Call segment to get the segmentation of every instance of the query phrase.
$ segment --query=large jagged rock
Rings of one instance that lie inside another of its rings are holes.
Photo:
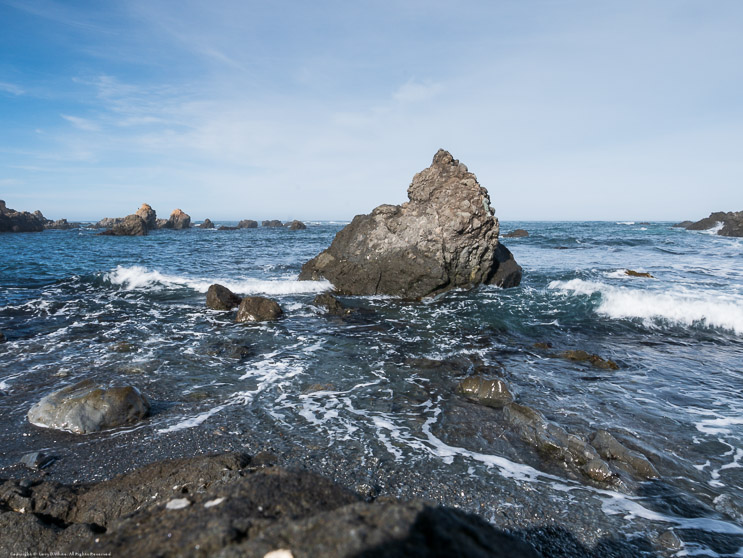
[[[21,212],[6,207],[6,203],[0,199],[0,232],[39,232],[43,231],[46,220],[40,212],[30,213],[25,211]]]
[[[148,234],[148,229],[146,223],[139,215],[131,214],[121,220],[108,229],[98,234],[100,235],[117,236],[143,236]]]
[[[42,427],[68,431],[79,434],[85,434],[132,423],[144,418],[149,413],[150,405],[147,399],[136,388],[129,386],[102,388],[90,380],[84,380],[73,385],[68,386],[43,398],[30,409],[27,416],[30,423]]]
[[[170,229],[179,230],[187,229],[190,227],[191,219],[189,215],[184,212],[180,209],[175,209],[171,214],[168,220],[162,228],[166,228]]]
[[[487,284],[508,287],[520,284],[522,271],[507,248],[498,242],[499,223],[494,213],[487,190],[479,185],[474,174],[445,150],[438,150],[430,167],[416,174],[408,190],[409,201],[401,205],[380,205],[368,215],[357,215],[352,222],[337,234],[330,247],[304,265],[299,276],[300,280],[329,279],[340,294],[357,295],[387,294],[414,299],[434,295],[453,288]]]
[[[708,230],[722,224],[722,227],[717,231],[717,235],[733,237],[743,237],[743,211],[737,212],[712,212],[710,216],[689,224],[684,227],[688,230]],[[673,226],[682,226],[689,222],[685,221]]]
[[[157,228],[157,217],[156,212],[148,203],[143,203],[139,210],[135,214],[143,219],[148,230],[153,230]]]

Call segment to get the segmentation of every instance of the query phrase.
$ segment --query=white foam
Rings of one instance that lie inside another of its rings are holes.
[[[723,228],[724,224],[725,223],[717,221],[715,225],[708,229],[700,231],[703,234],[717,235],[718,232]]]
[[[730,330],[738,334],[743,334],[743,296],[702,291],[694,291],[679,287],[663,291],[652,291],[607,285],[600,282],[574,279],[567,281],[554,281],[549,284],[549,288],[577,295],[589,296],[595,294],[601,294],[601,301],[596,311],[600,314],[616,319],[638,318],[646,321],[648,325],[654,320],[665,320],[672,323],[689,326],[715,327]]]
[[[624,222],[616,222],[617,225],[635,225],[635,221],[626,221]]]
[[[241,295],[260,294],[279,295],[323,292],[332,288],[330,281],[300,281],[292,279],[278,280],[264,280],[252,278],[235,279],[217,278],[198,278],[166,274],[140,266],[117,266],[115,269],[105,274],[104,279],[126,290],[161,290],[186,287],[200,292],[205,293],[212,284],[218,283]]]

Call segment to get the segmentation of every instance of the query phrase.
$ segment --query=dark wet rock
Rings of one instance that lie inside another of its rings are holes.
[[[79,223],[70,223],[65,219],[59,219],[55,221],[48,220],[44,225],[44,230],[68,230],[74,228],[79,228]]]
[[[121,341],[112,346],[111,350],[114,352],[124,353],[131,352],[136,350],[136,346],[129,342],[125,341]]]
[[[429,296],[458,287],[468,287],[484,283],[505,287],[519,285],[522,271],[508,250],[498,242],[499,224],[494,214],[487,191],[478,184],[476,177],[446,151],[440,150],[435,156],[430,167],[416,174],[408,190],[409,201],[400,206],[382,205],[373,210],[371,214],[356,216],[351,223],[338,233],[329,248],[303,265],[299,280],[315,280],[323,278],[330,280],[341,294],[358,295],[388,294],[413,299]]]
[[[561,352],[556,355],[557,357],[577,362],[586,362],[597,368],[608,370],[618,370],[619,366],[612,360],[606,360],[597,355],[588,353],[582,350],[570,350]]]
[[[513,397],[506,383],[500,379],[487,379],[480,376],[472,376],[463,380],[457,385],[456,392],[465,397],[480,404],[496,408],[503,407],[513,401]]]
[[[298,220],[293,220],[292,222],[287,225],[288,229],[293,231],[298,230],[303,230],[307,228],[307,226],[302,222]]]
[[[223,286],[218,284],[213,284],[208,289],[206,297],[206,307],[217,310],[230,310],[240,305],[242,298]]]
[[[725,221],[727,214],[724,212],[714,212],[710,214],[710,216],[702,219],[698,221],[694,222],[686,227],[687,230],[707,230],[712,228]]]
[[[23,456],[20,461],[22,464],[31,469],[38,470],[50,466],[58,457],[42,452],[32,452]]]
[[[279,220],[265,220],[261,223],[262,227],[284,227],[283,223]]]
[[[638,272],[630,269],[626,269],[628,270],[625,270],[625,275],[632,277],[643,278],[654,278],[650,273],[646,272]]]
[[[143,219],[148,230],[153,230],[157,228],[157,218],[156,213],[153,209],[149,204],[143,203],[139,210],[137,210],[136,214]]]
[[[626,471],[635,477],[642,479],[647,479],[658,478],[659,475],[656,469],[645,456],[624,446],[611,434],[607,431],[603,430],[599,430],[590,437],[591,443],[601,457],[610,461],[618,467]]]
[[[709,230],[719,225],[723,225],[717,233],[719,236],[739,237],[743,237],[743,211],[737,212],[712,212],[710,216],[689,224],[684,227],[688,230]],[[683,226],[687,221],[673,226]]]
[[[735,213],[728,213],[726,218],[723,222],[722,230],[718,231],[718,235],[732,237],[743,237],[743,211]]]
[[[240,221],[237,228],[243,229],[244,228],[256,228],[259,226],[258,225],[257,221],[249,219],[245,219]]]
[[[136,422],[149,414],[150,405],[148,401],[135,387],[127,386],[104,388],[89,380],[84,380],[76,384],[66,387],[43,398],[30,409],[27,416],[30,423],[42,427],[68,431],[79,434],[94,432]]]
[[[693,224],[694,222],[692,221],[686,220],[672,225],[673,228],[686,228]]]
[[[236,322],[257,321],[265,321],[278,319],[284,314],[279,305],[273,300],[265,297],[255,296],[243,298],[239,306],[236,318]]]
[[[239,228],[240,227],[232,226],[226,226],[225,225],[218,227],[218,229],[216,230],[223,231],[227,231],[238,230]]]
[[[536,348],[543,350],[548,350],[552,348],[552,344],[548,342],[537,342],[532,345]]]
[[[324,308],[327,310],[328,314],[340,316],[347,316],[352,314],[354,310],[345,306],[334,296],[328,293],[321,293],[314,298],[312,304],[316,306]]]
[[[212,221],[211,220],[207,218],[198,227],[201,229],[214,229],[215,227]]]
[[[510,232],[502,236],[505,238],[517,238],[528,237],[529,235],[528,231],[524,229],[517,229],[515,230]]]
[[[122,222],[125,218],[112,218],[108,217],[102,219],[93,225],[92,224],[92,228],[97,229],[109,229]]]
[[[39,232],[43,231],[46,220],[40,212],[30,213],[25,211],[21,212],[8,208],[3,200],[0,200],[0,232]]]
[[[636,224],[641,225],[651,225],[651,223],[650,222],[642,221],[643,222],[639,222]]]
[[[243,344],[228,340],[224,340],[210,345],[207,351],[208,354],[215,356],[219,356],[241,360],[252,357],[256,352],[250,347]]]
[[[176,230],[182,230],[190,228],[191,219],[189,215],[184,212],[180,209],[175,209],[171,214],[168,220],[161,228],[164,228]]]
[[[145,222],[139,215],[131,214],[121,220],[110,228],[98,234],[100,235],[117,236],[143,236],[148,234],[148,230]]]
[[[3,332],[0,331],[0,343],[4,343],[8,340],[7,339]]]
[[[530,545],[493,527],[483,519],[453,509],[433,507],[422,502],[402,502],[391,498],[366,504],[353,493],[316,474],[275,468],[275,456],[249,458],[238,453],[158,462],[113,479],[93,485],[62,485],[47,480],[28,483],[11,480],[0,483],[0,552],[46,553],[51,552],[92,552],[120,556],[182,556],[263,557],[273,550],[290,548],[293,556],[354,557],[391,556],[453,556],[531,558],[538,556]]]

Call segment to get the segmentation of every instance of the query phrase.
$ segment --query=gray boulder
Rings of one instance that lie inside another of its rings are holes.
[[[524,229],[517,229],[515,230],[510,232],[502,236],[505,238],[517,238],[528,237],[529,235],[528,231]]]
[[[278,319],[283,315],[283,311],[277,303],[271,299],[264,297],[255,296],[243,298],[239,306],[236,318],[236,322],[257,321],[265,321]]]
[[[208,288],[206,299],[206,307],[217,310],[229,310],[238,306],[239,306],[242,299],[224,286],[217,284],[213,284]]]
[[[238,224],[238,228],[256,228],[259,226],[258,225],[257,221],[249,219],[244,219],[246,220],[241,220]]]
[[[164,228],[178,230],[182,230],[190,228],[191,219],[189,215],[184,212],[180,209],[175,209],[171,214],[169,218],[165,224],[159,228]]]
[[[157,228],[157,216],[155,211],[149,204],[143,203],[139,210],[135,213],[143,219],[148,230],[153,230]]]
[[[282,222],[278,220],[265,220],[263,221],[262,222],[262,227],[282,227],[284,226]]]
[[[307,226],[302,222],[297,220],[293,220],[292,222],[287,225],[288,229],[293,231],[298,230],[303,230],[307,228]]]
[[[131,214],[121,220],[110,228],[98,234],[100,235],[117,236],[143,236],[148,234],[148,230],[145,222],[139,215]]]
[[[147,399],[134,387],[128,386],[104,388],[89,380],[84,380],[76,384],[66,387],[43,398],[30,409],[27,416],[30,423],[40,427],[63,430],[79,434],[85,434],[132,423],[142,419],[149,413],[150,405]]]
[[[454,288],[488,284],[506,287],[519,285],[522,271],[510,252],[498,240],[499,226],[486,189],[480,186],[475,176],[444,150],[438,150],[430,167],[416,174],[408,190],[409,201],[401,205],[382,205],[373,210],[371,214],[356,216],[352,222],[337,234],[330,247],[303,265],[299,280],[329,279],[340,294],[355,295],[387,294],[413,299],[434,295]]]

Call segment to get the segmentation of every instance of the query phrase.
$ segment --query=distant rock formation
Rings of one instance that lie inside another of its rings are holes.
[[[153,230],[157,228],[157,217],[156,213],[149,204],[143,203],[139,210],[135,214],[143,219],[148,230]]]
[[[304,223],[298,220],[293,220],[292,222],[287,225],[288,229],[293,231],[306,229],[307,227]]]
[[[6,202],[0,199],[0,232],[40,232],[44,230],[45,219],[38,210],[35,214],[27,212],[20,212],[6,207]]]
[[[672,228],[684,228],[684,229],[693,224],[693,221],[686,220],[679,223],[672,225]]]
[[[453,288],[487,284],[508,287],[520,284],[522,271],[507,248],[498,242],[499,223],[494,213],[487,190],[479,185],[474,174],[445,150],[438,150],[431,166],[415,175],[408,189],[409,201],[401,205],[380,205],[368,215],[360,215],[337,234],[330,247],[303,265],[299,280],[329,279],[340,294],[359,295],[387,294],[414,299],[434,295]]]
[[[262,222],[262,227],[282,227],[284,226],[282,222],[278,220],[265,220],[263,221]]]
[[[249,219],[244,219],[246,220],[241,220],[238,224],[238,228],[256,228],[259,226],[258,225],[257,221]]]
[[[517,229],[515,230],[510,232],[504,235],[503,234],[503,238],[517,238],[528,237],[529,235],[528,231],[524,229]]]
[[[106,229],[111,228],[116,225],[122,222],[124,219],[123,217],[117,218],[113,218],[107,217],[102,219],[93,225],[92,224],[92,228],[97,229]]]
[[[143,236],[148,234],[148,229],[144,220],[138,214],[131,214],[119,221],[110,228],[97,234],[108,236]]]
[[[223,225],[217,228],[218,231],[225,231],[238,230],[239,228],[240,227],[232,226],[227,226]]]
[[[207,218],[199,226],[200,229],[214,229],[215,227],[213,223],[210,219]]]
[[[190,228],[190,224],[191,220],[190,216],[184,212],[180,209],[175,209],[171,214],[168,220],[162,228],[172,229],[177,230],[182,230]]]
[[[723,225],[716,233],[721,236],[736,237],[743,237],[743,211],[737,212],[713,212],[707,217],[695,222],[685,221],[672,226],[677,227],[682,227],[688,230],[709,230],[719,225]]]

